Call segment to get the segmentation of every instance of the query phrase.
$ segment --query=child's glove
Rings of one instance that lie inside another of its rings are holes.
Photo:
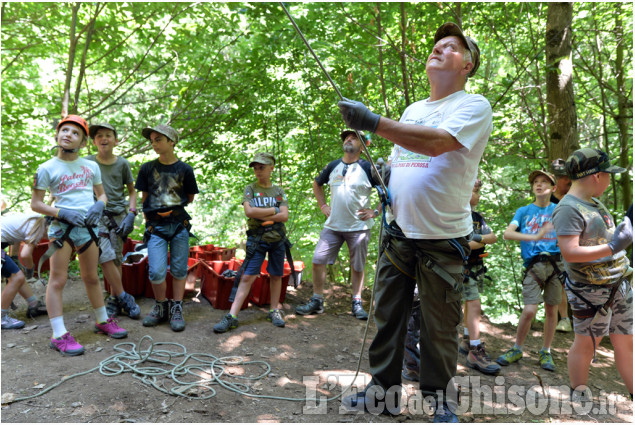
[[[633,230],[631,221],[628,219],[624,219],[617,227],[614,232],[613,239],[608,244],[614,254],[621,251],[626,249],[633,241]]]
[[[96,226],[99,222],[101,218],[103,211],[105,207],[105,203],[101,200],[96,202],[93,206],[90,207],[86,215],[85,220],[86,225],[91,226]]]
[[[129,212],[119,226],[116,231],[116,233],[121,235],[122,238],[126,238],[132,231],[134,227],[134,224],[135,214],[131,212]]]
[[[343,119],[348,127],[357,130],[361,130],[375,132],[381,116],[372,112],[362,103],[357,101],[352,101],[348,99],[344,98],[344,100],[338,102],[338,106]]]
[[[84,218],[82,214],[74,210],[64,208],[60,208],[56,216],[56,217],[61,219],[67,222],[72,225],[80,227],[84,225]]]

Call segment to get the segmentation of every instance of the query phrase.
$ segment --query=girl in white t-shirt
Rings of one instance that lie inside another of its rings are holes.
[[[85,286],[87,295],[96,316],[95,331],[113,338],[123,338],[127,336],[127,331],[118,326],[116,319],[108,317],[97,272],[99,252],[95,232],[107,201],[97,163],[79,157],[78,152],[88,141],[88,124],[84,119],[76,115],[69,115],[57,124],[55,139],[58,151],[57,156],[40,165],[34,179],[31,204],[33,211],[55,218],[49,229],[49,238],[62,241],[62,246],[53,253],[50,259],[50,273],[47,288],[46,303],[53,334],[50,340],[50,347],[65,355],[73,356],[83,354],[85,348],[77,343],[65,326],[63,315],[63,301],[62,294],[68,275],[68,267],[73,251],[77,251],[81,276]],[[48,190],[55,200],[55,207],[47,205],[44,201],[44,196]],[[95,203],[93,195],[98,199]]]

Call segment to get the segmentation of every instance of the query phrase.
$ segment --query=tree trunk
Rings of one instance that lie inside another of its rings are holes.
[[[463,29],[462,20],[462,6],[461,2],[454,2],[453,15],[454,13],[455,19],[455,23],[462,29]]]
[[[406,58],[406,28],[407,22],[406,15],[405,6],[402,1],[400,4],[401,15],[400,13],[401,45],[401,50],[400,54],[403,89],[406,105],[407,107],[411,104],[408,87],[409,85],[408,80],[408,76]]]
[[[578,148],[577,116],[572,83],[573,72],[572,57],[572,21],[573,3],[561,3],[548,3],[546,34],[546,74],[548,125],[549,133],[547,157],[551,160],[558,158],[567,158],[569,154]]]
[[[81,88],[83,80],[85,74],[86,64],[86,59],[92,37],[94,30],[95,22],[99,13],[99,4],[96,4],[95,9],[95,13],[88,26],[85,42],[84,48],[81,59],[80,64],[80,68],[75,90],[74,101],[72,107],[73,113],[77,113],[78,109],[79,100],[79,96],[81,92]]]
[[[382,96],[384,104],[385,112],[384,116],[390,119],[390,110],[386,94],[386,88],[384,74],[383,47],[382,37],[381,12],[381,2],[377,2],[376,7],[377,16],[376,20],[377,24],[377,35],[380,41],[379,42],[380,44],[378,49],[379,51],[379,63],[380,77]]]
[[[70,38],[69,57],[66,72],[66,76],[63,95],[61,116],[62,118],[66,117],[69,113],[70,88],[72,77],[73,67],[75,56],[77,41],[75,34],[76,33],[77,19],[77,13],[81,5],[79,2],[73,5],[72,10],[72,17],[69,40]]]
[[[615,34],[618,41],[616,52],[615,68],[617,72],[616,79],[618,90],[617,89],[618,105],[618,114],[615,118],[619,130],[620,148],[619,166],[629,169],[628,152],[631,141],[631,137],[629,134],[629,114],[627,110],[630,102],[625,94],[627,92],[625,86],[624,69],[626,65],[624,62],[624,32],[623,23],[620,16],[622,5],[621,3],[615,3],[616,13]],[[620,175],[619,182],[622,192],[623,209],[627,209],[632,201],[632,183],[629,172],[625,172]]]

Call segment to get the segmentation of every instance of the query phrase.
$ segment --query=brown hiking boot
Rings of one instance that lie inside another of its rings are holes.
[[[485,350],[484,343],[482,343],[477,346],[471,346],[468,354],[466,358],[466,363],[468,367],[475,369],[485,374],[494,375],[499,374],[501,367],[496,363],[491,361]]]

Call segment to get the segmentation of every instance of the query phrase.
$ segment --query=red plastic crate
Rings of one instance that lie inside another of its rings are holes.
[[[210,250],[212,251],[207,251],[200,253],[200,259],[207,262],[218,261],[222,260],[221,259],[220,252],[219,250]]]
[[[213,251],[215,248],[213,244],[207,244],[209,245],[194,246],[190,247],[189,254],[189,258],[203,259],[204,253],[211,251]]]
[[[188,274],[193,273],[199,277],[201,273],[199,270],[200,259],[192,258],[188,258]],[[166,277],[166,296],[169,300],[173,298],[173,278],[168,267],[168,271]],[[144,296],[148,298],[155,298],[153,288],[152,289],[153,284],[149,280],[149,275],[146,275],[145,285]],[[186,281],[185,294],[187,294],[195,289],[194,285],[190,284],[188,289],[188,280],[186,276]],[[169,263],[169,255],[168,257],[168,265]]]
[[[235,257],[236,250],[235,246],[234,248],[228,248],[218,247],[214,250],[219,253],[220,259],[222,261],[229,261],[233,258]]]
[[[129,238],[128,237],[123,246],[122,254],[124,255],[128,253],[129,252],[134,251],[137,245],[142,243],[142,241],[134,240],[133,240]]]
[[[266,269],[268,261],[264,259],[261,269],[261,275],[253,282],[249,298],[248,296],[250,302],[258,306],[270,305],[270,276]],[[282,304],[286,297],[287,286],[291,275],[291,270],[287,263],[285,262],[282,279],[280,296],[279,300]]]
[[[123,263],[121,268],[122,276],[122,282],[124,291],[129,294],[135,296],[143,295],[145,290],[146,282],[148,282],[148,260],[146,255],[145,257],[139,261],[134,263]],[[107,292],[111,293],[111,287],[109,282],[104,277],[104,285]]]
[[[242,261],[234,259],[227,261],[214,261],[208,262],[204,261],[200,263],[202,271],[201,288],[201,292],[206,299],[210,302],[215,309],[224,310],[229,310],[232,303],[228,300],[231,293],[234,282],[234,278],[227,278],[221,275],[224,271],[229,269],[237,271],[240,267]],[[250,297],[246,297],[245,301],[241,306],[241,310],[247,308]]]
[[[122,263],[121,271],[122,273],[122,282],[124,291],[134,296],[142,295],[144,293],[146,281],[148,280],[148,271],[147,258],[146,258],[134,263]],[[124,257],[129,252],[134,251],[135,246],[143,242],[128,238],[123,246],[122,253]],[[104,276],[104,286],[106,291],[110,293],[111,292],[111,288],[110,284]]]

